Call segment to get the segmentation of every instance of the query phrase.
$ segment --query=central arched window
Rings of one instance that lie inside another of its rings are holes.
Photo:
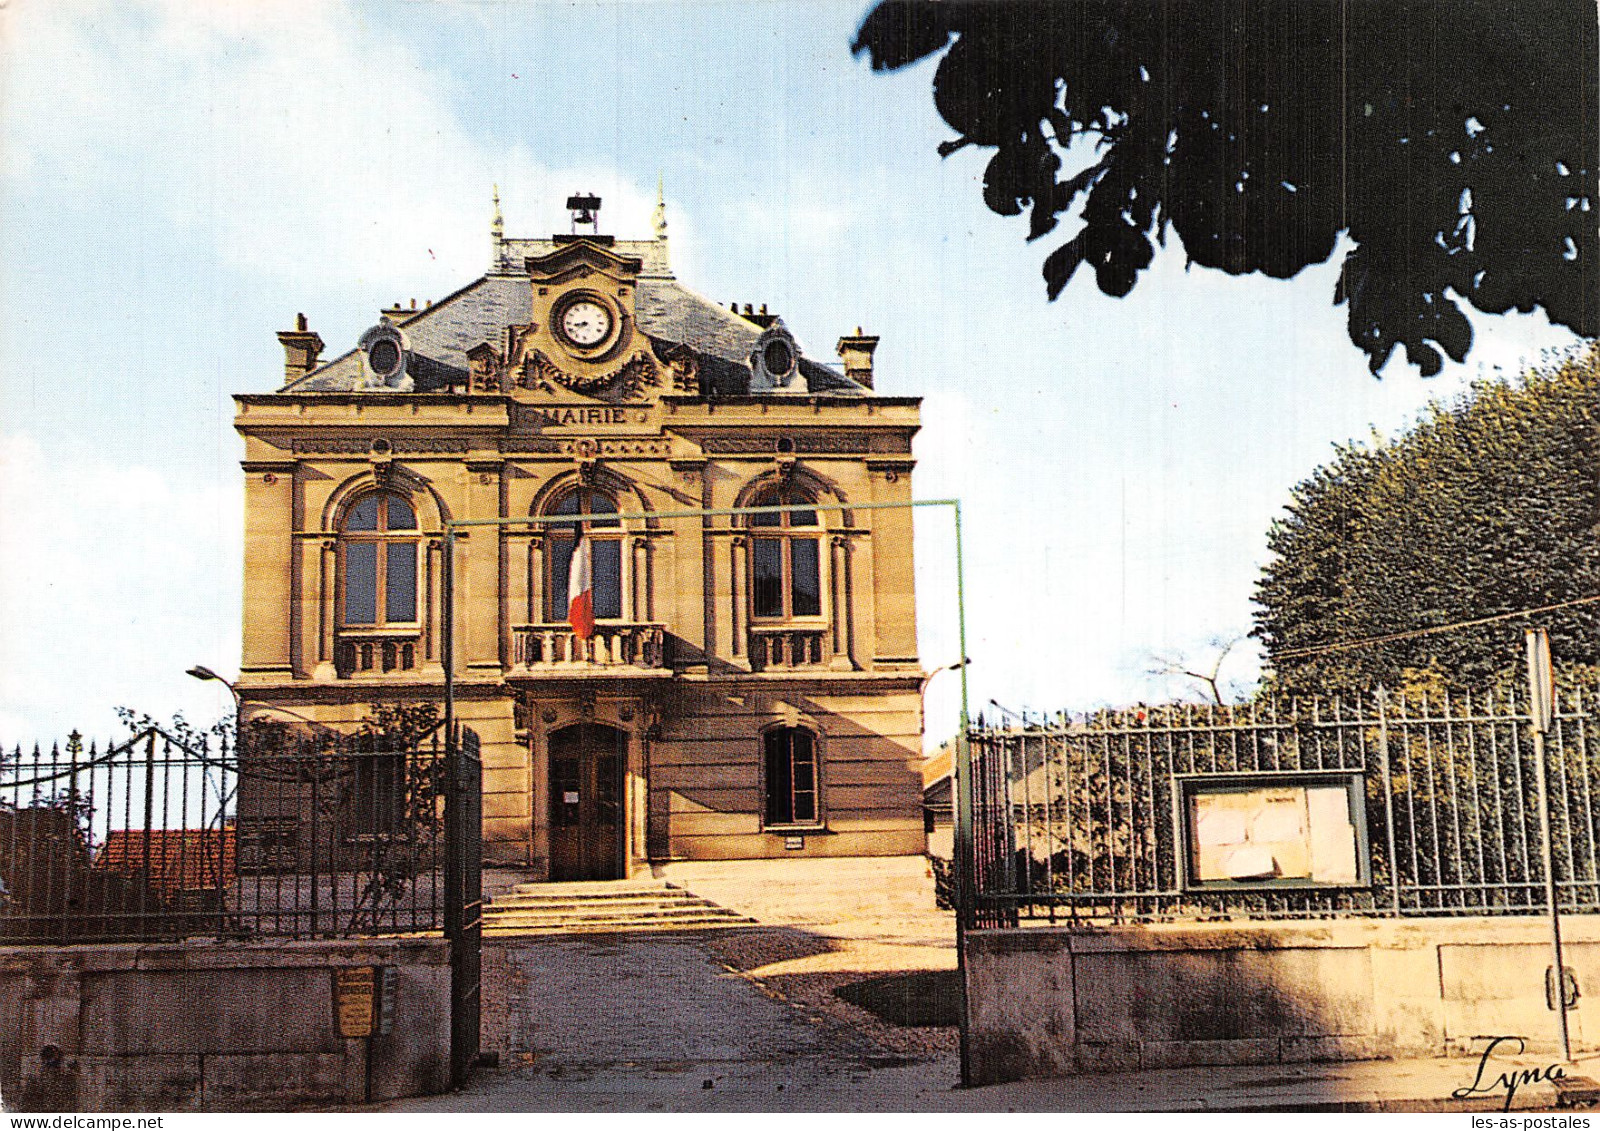
[[[758,618],[785,618],[821,616],[820,529],[816,510],[796,510],[750,515],[753,614]],[[804,505],[816,500],[799,488],[786,485],[766,487],[752,498],[751,506]]]
[[[419,531],[415,513],[407,499],[390,492],[373,492],[359,499],[346,513],[340,532],[341,577],[341,624],[353,627],[416,623]]]
[[[553,515],[588,515],[601,516],[578,522],[550,523],[546,525],[549,547],[547,589],[549,596],[547,615],[549,622],[561,622],[567,618],[570,598],[568,584],[574,547],[579,536],[590,538],[594,617],[599,620],[622,618],[621,539],[622,532],[614,500],[599,490],[581,486],[560,496],[545,513]]]

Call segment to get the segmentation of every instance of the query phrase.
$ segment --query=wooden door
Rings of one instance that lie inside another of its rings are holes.
[[[626,750],[626,733],[597,724],[581,724],[552,733],[549,743],[550,880],[612,880],[623,876],[621,847],[623,818],[621,782]]]

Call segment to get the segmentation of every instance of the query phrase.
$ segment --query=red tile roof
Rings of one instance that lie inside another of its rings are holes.
[[[185,890],[214,889],[230,883],[236,875],[236,841],[234,828],[218,829],[112,830],[95,860],[95,866],[110,871],[136,874],[146,867],[146,841],[148,837],[148,857],[151,886],[165,896]]]

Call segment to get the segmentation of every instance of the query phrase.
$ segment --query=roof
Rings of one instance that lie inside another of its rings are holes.
[[[422,311],[389,319],[404,335],[411,358],[407,373],[416,391],[433,391],[464,382],[468,371],[467,351],[480,343],[499,344],[505,327],[526,323],[533,302],[531,278],[518,266],[528,259],[549,255],[562,245],[554,240],[502,239],[499,266]],[[698,353],[709,394],[736,395],[750,392],[749,358],[764,327],[684,287],[669,271],[665,240],[615,241],[608,248],[617,254],[638,258],[642,264],[634,302],[637,328],[656,343],[659,352],[681,343]],[[353,348],[279,390],[286,393],[354,391],[365,387],[366,376],[359,351]],[[831,366],[806,357],[802,347],[799,365],[810,391],[863,396],[870,391]]]
[[[111,830],[94,866],[105,870],[123,873],[144,872],[146,865],[146,842],[148,838],[149,885],[162,895],[172,895],[185,890],[216,889],[233,881],[236,867],[236,838],[234,828],[215,829]]]

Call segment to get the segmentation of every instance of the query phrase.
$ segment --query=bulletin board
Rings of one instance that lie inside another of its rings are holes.
[[[1363,795],[1364,777],[1358,773],[1281,772],[1264,774],[1181,776],[1175,779],[1175,811],[1183,886],[1188,890],[1297,887],[1370,887],[1370,861]]]

